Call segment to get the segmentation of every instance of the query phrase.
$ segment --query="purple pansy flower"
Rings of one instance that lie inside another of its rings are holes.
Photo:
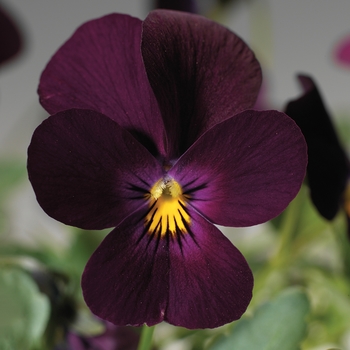
[[[213,224],[242,227],[262,223],[278,215],[297,194],[305,174],[307,153],[304,139],[297,125],[285,114],[275,111],[258,112],[247,109],[254,105],[261,82],[260,67],[253,54],[243,41],[227,29],[201,16],[173,11],[157,10],[150,13],[144,21],[125,15],[113,14],[85,23],[73,35],[54,55],[42,75],[39,88],[40,102],[52,116],[43,122],[34,133],[28,152],[28,173],[39,203],[50,216],[64,223],[86,229],[116,227],[104,240],[87,263],[82,279],[82,288],[86,303],[96,315],[117,325],[153,325],[162,321],[189,328],[213,328],[238,319],[245,311],[252,297],[253,277],[247,262],[239,251]]]
[[[297,99],[289,102],[286,109],[286,113],[298,124],[304,135],[308,146],[308,154],[307,179],[310,190],[311,199],[319,212],[326,219],[331,220],[335,217],[340,207],[344,205],[345,190],[349,176],[349,166],[347,157],[338,139],[328,112],[322,100],[319,90],[311,77],[304,75],[299,75],[298,78],[304,90],[303,95]]]

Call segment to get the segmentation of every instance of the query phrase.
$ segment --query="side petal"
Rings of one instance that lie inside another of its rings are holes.
[[[188,196],[190,205],[214,223],[222,225],[239,227],[258,224],[273,218],[282,212],[298,192],[305,175],[307,160],[307,153],[305,141],[300,130],[294,121],[281,112],[273,111],[266,111],[262,112],[247,110],[215,126],[202,136],[178,161],[168,173],[181,184],[184,193]]]
[[[309,76],[300,75],[298,78],[304,90],[304,94],[300,98],[289,102],[286,109],[286,113],[296,122],[302,131],[306,140],[308,147],[308,156],[309,160],[307,170],[308,183],[311,194],[311,198],[315,206],[321,215],[329,220],[334,218],[339,209],[346,186],[349,173],[348,161],[344,151],[340,144],[332,123],[328,112],[325,107],[320,94],[313,80]]]
[[[161,167],[153,156],[126,131],[108,117],[94,111],[74,109],[58,113],[44,121],[35,131],[28,149],[28,174],[39,203],[48,215],[66,224],[88,229],[99,229],[115,226],[135,210],[146,203],[144,196],[155,181],[160,178],[162,174]]]
[[[214,328],[239,319],[246,310],[252,297],[253,277],[250,269],[245,259],[235,246],[213,225],[192,210],[191,215],[191,224],[188,232],[182,236],[181,241],[174,240],[170,242],[169,295],[169,302],[164,319],[172,324],[192,329],[201,328]]]
[[[167,132],[169,142],[174,158],[181,154],[202,134],[214,125],[254,105],[261,83],[261,69],[253,53],[239,37],[224,27],[201,16],[182,12],[159,10],[155,10],[149,14],[143,23],[142,46],[142,53],[149,80],[156,96],[161,110]]]
[[[146,233],[143,220],[146,211],[136,213],[125,220],[107,236],[90,258],[85,268],[82,278],[82,287],[84,299],[91,310],[95,315],[116,325],[126,325],[139,326],[143,324],[153,325],[163,321],[168,300],[169,286],[169,248],[167,242],[154,239]]]
[[[88,109],[95,110],[106,115],[131,132],[145,144],[153,143],[161,154],[165,154],[165,134],[162,120],[156,99],[148,81],[141,55],[141,40],[142,22],[138,19],[126,15],[112,14],[101,18],[87,22],[77,29],[70,39],[57,51],[48,64],[42,74],[38,91],[41,104],[51,114],[73,108]]]
[[[82,288],[85,301],[94,314],[117,325],[132,325],[137,326],[142,324],[153,325],[164,320],[172,324],[189,328],[210,328],[217,327],[240,317],[251,300],[253,283],[252,274],[244,258],[228,239],[224,237],[218,229],[194,212],[191,218],[190,231],[182,236],[173,238],[169,235],[163,238],[151,237],[147,232],[142,218],[146,215],[139,212],[126,220],[108,235],[89,260],[82,278]]]

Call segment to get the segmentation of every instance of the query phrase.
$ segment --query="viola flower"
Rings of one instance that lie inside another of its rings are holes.
[[[50,216],[66,224],[86,229],[99,229],[114,227],[88,261],[82,279],[83,296],[94,314],[116,325],[153,325],[163,321],[192,329],[217,327],[242,317],[252,297],[253,277],[247,262],[237,249],[213,224],[242,227],[262,223],[278,215],[297,194],[305,174],[307,153],[304,138],[294,121],[281,112],[248,110],[255,102],[261,82],[260,66],[252,52],[241,39],[227,29],[201,16],[175,11],[157,10],[150,13],[144,21],[125,15],[113,14],[83,24],[52,58],[42,75],[39,88],[40,101],[51,116],[36,129],[28,150],[28,173],[39,203]]]
[[[307,179],[310,190],[311,198],[320,215],[329,220],[333,219],[339,210],[344,204],[346,186],[349,176],[349,167],[346,155],[339,141],[335,131],[329,114],[322,100],[319,90],[311,77],[304,75],[299,75],[298,78],[304,90],[303,95],[299,98],[288,103],[286,110],[286,114],[290,116],[298,125],[304,134],[308,147],[308,154]],[[348,208],[348,216],[350,213],[350,208]]]

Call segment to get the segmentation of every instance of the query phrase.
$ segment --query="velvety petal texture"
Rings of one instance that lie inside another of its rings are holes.
[[[87,304],[96,315],[118,325],[140,325],[145,323],[151,325],[164,321],[192,329],[197,328],[213,328],[237,319],[242,315],[249,303],[252,295],[253,280],[251,272],[243,256],[218,229],[195,212],[191,211],[191,223],[189,233],[184,233],[182,237],[151,237],[142,225],[145,213],[141,211],[132,215],[106,237],[90,259],[85,269],[82,280],[83,295]]]
[[[198,328],[214,328],[239,319],[245,311],[252,297],[253,281],[253,276],[245,259],[235,246],[213,225],[194,211],[189,211],[191,218],[190,232],[183,237],[180,244],[174,241],[170,243],[169,298],[169,304],[165,316],[165,320],[175,325],[184,326],[191,329]]]
[[[14,22],[2,8],[0,8],[0,64],[6,61],[18,53],[22,45],[22,39],[19,30]]]
[[[271,219],[281,213],[295,196],[299,190],[304,177],[307,160],[307,149],[302,133],[294,121],[284,114],[276,111],[267,111],[263,112],[247,110],[215,126],[206,133],[183,155],[168,173],[183,185],[184,192],[190,196],[189,204],[211,221],[217,224],[237,227],[255,225]]]
[[[170,158],[176,158],[181,154],[202,134],[216,124],[254,105],[261,83],[261,73],[260,66],[253,53],[243,41],[233,33],[224,27],[216,23],[198,15],[166,10],[157,10],[150,13],[143,23],[142,42],[142,53],[149,80],[156,96],[161,110],[167,132]]]
[[[112,120],[105,116],[95,111],[73,109],[62,112],[50,117],[39,126],[34,133],[28,151],[28,174],[39,203],[48,215],[64,223],[86,229],[100,229],[117,225],[125,218],[138,208],[147,204],[143,194],[162,176],[161,167],[154,157],[125,130]]]
[[[286,112],[300,127],[305,137],[308,147],[308,152],[309,160],[307,168],[307,176],[311,194],[312,201],[322,216],[330,220],[334,218],[339,209],[343,196],[349,174],[348,160],[342,147],[339,142],[328,112],[323,102],[320,94],[312,78],[301,74],[298,78],[304,90],[304,94],[299,98],[288,103]]]
[[[73,35],[53,56],[41,76],[39,88],[40,101],[44,108],[51,114],[72,108],[89,109],[102,113],[109,117],[128,130],[145,145],[150,149],[160,154],[165,154],[166,140],[163,124],[155,97],[148,81],[141,55],[141,41],[142,21],[127,15],[117,14],[113,14],[87,22],[77,29]]]

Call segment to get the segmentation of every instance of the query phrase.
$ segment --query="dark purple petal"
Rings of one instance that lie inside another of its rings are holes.
[[[325,107],[320,94],[314,82],[310,77],[302,75],[298,77],[305,93],[299,98],[288,103],[286,112],[298,125],[304,134],[308,147],[308,156],[309,160],[307,170],[308,183],[310,188],[311,196],[313,202],[320,214],[327,219],[332,220],[338,211],[344,193],[349,172],[348,161],[336,134],[328,112]]]
[[[35,131],[28,151],[28,174],[39,203],[48,215],[66,224],[88,229],[99,229],[115,226],[136,209],[146,204],[144,195],[162,175],[161,167],[153,156],[127,132],[106,116],[94,111],[74,109],[58,113],[44,121]]]
[[[82,25],[64,45],[57,51],[48,64],[41,77],[39,88],[40,101],[44,108],[51,114],[71,108],[91,109],[102,113],[114,120],[120,125],[128,130],[150,149],[156,147],[159,153],[165,154],[166,138],[162,121],[157,103],[147,78],[141,54],[141,38],[142,22],[138,19],[126,15],[113,14],[91,21]]]
[[[297,125],[283,113],[275,111],[244,111],[238,115],[215,126],[205,134],[183,155],[168,173],[182,185],[184,193],[190,196],[189,203],[211,221],[217,224],[240,227],[258,224],[273,218],[283,211],[299,190],[305,175],[307,156],[306,144],[302,134]]]
[[[96,315],[117,325],[140,325],[144,323],[152,325],[164,320],[172,324],[189,328],[210,328],[217,327],[240,317],[251,300],[253,283],[252,274],[243,256],[218,229],[191,210],[191,222],[189,232],[177,237],[153,238],[146,232],[142,213],[134,214],[108,235],[90,259],[85,269],[82,280],[83,295],[87,304]]]
[[[196,1],[194,0],[155,0],[155,8],[182,11],[193,13],[198,13]]]
[[[4,62],[18,53],[21,47],[22,43],[21,36],[17,27],[11,18],[5,13],[3,9],[0,8],[0,63]]]
[[[140,212],[134,214],[122,223],[107,236],[90,258],[85,268],[82,278],[82,288],[85,301],[93,313],[99,317],[118,325],[129,325],[138,326],[144,324],[153,325],[163,321],[168,302],[169,286],[169,249],[167,241],[153,239],[145,232],[143,216]]]
[[[167,132],[169,144],[169,155],[175,157],[182,153],[202,134],[212,126],[254,105],[261,83],[261,72],[260,67],[253,53],[241,39],[224,27],[201,16],[175,11],[157,10],[150,13],[143,23],[142,46],[142,53],[149,80],[156,96],[161,110]]]
[[[190,233],[184,235],[180,242],[170,242],[170,263],[169,276],[170,280],[169,297],[169,304],[165,316],[165,320],[172,324],[192,329],[199,328],[214,328],[233,321],[239,319],[245,311],[252,297],[253,277],[247,262],[235,246],[213,225],[191,210],[191,220]]]

